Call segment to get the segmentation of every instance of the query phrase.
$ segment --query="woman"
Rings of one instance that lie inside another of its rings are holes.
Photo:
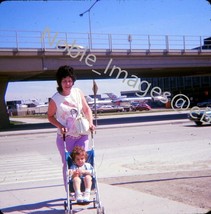
[[[89,141],[88,139],[88,135],[79,135],[76,130],[74,126],[74,122],[76,117],[79,112],[77,111],[82,111],[89,122],[90,130],[92,131],[96,128],[93,124],[93,118],[91,109],[90,109],[82,92],[77,88],[73,88],[74,83],[76,79],[73,68],[65,65],[66,66],[61,66],[58,70],[56,74],[56,78],[58,86],[57,89],[58,92],[53,95],[49,103],[48,110],[48,119],[50,123],[57,127],[57,137],[56,141],[57,143],[57,147],[60,153],[63,165],[63,175],[65,187],[66,189],[66,162],[65,157],[63,136],[65,133],[65,137],[66,147],[67,151],[71,152],[75,146],[79,146],[85,148],[83,149],[88,150],[88,145]]]

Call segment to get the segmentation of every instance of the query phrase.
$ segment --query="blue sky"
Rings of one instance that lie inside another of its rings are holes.
[[[93,33],[129,34],[172,35],[194,35],[211,36],[211,5],[205,0],[101,0],[91,9],[91,24]],[[87,10],[94,2],[94,0],[74,1],[6,1],[0,4],[0,30],[19,30],[42,31],[47,27],[53,31],[64,32],[70,32],[89,33],[88,13],[81,17],[78,15]],[[43,100],[52,95],[55,91],[56,86],[55,82],[30,82],[26,83],[9,83],[6,98],[7,100],[16,99],[27,99],[32,97]],[[98,93],[112,92],[119,94],[121,90],[128,90],[130,89],[119,80],[106,81],[104,80],[97,80],[99,89]],[[78,80],[76,86],[80,87],[87,94],[92,94],[92,81],[84,81]],[[44,94],[43,87],[48,88]],[[29,95],[28,91],[32,92]]]

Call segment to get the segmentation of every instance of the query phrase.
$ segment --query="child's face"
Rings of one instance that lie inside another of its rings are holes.
[[[85,155],[83,154],[79,154],[81,155],[76,155],[75,157],[75,161],[74,161],[77,166],[79,167],[83,166],[86,160],[85,159]]]

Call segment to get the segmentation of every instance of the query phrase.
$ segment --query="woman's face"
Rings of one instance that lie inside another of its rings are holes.
[[[68,77],[63,78],[61,82],[62,90],[63,95],[69,95],[71,89],[74,83],[73,82],[72,78],[68,76]]]

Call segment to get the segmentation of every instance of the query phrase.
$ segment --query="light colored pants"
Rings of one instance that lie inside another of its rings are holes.
[[[65,139],[66,144],[66,148],[68,152],[71,152],[75,146],[79,146],[84,148],[87,152],[89,144],[89,142],[88,135],[83,135],[78,138],[73,137],[69,136],[68,135]],[[57,135],[56,144],[57,142],[57,147],[59,151],[61,158],[63,166],[62,167],[63,173],[63,177],[65,189],[66,191],[66,168],[67,170],[66,165],[65,150],[63,138],[61,135]]]

